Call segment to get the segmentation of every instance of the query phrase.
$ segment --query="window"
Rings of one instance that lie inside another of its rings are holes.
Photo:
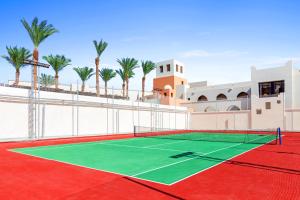
[[[238,106],[234,105],[232,105],[228,107],[227,110],[228,111],[240,111],[241,110]]]
[[[183,68],[184,67],[180,66],[180,73],[183,73]]]
[[[167,96],[167,93],[164,93],[164,96]]]
[[[281,93],[285,92],[285,89],[284,80],[280,81],[266,82],[263,82],[259,83],[259,94],[260,98],[264,97],[268,97],[277,96]]]
[[[277,104],[281,104],[281,100],[277,100]]]
[[[227,99],[226,95],[222,94],[219,94],[216,98],[216,100],[227,100]]]
[[[190,101],[190,98],[188,98],[188,101]]]
[[[237,99],[248,98],[248,93],[244,92],[242,92],[237,95]]]
[[[171,70],[170,64],[167,64],[167,71],[170,72]]]
[[[173,93],[171,93],[171,97],[173,97]]]
[[[163,73],[163,66],[160,66],[160,73]]]
[[[268,110],[271,109],[271,102],[266,102],[265,104],[265,108]]]
[[[178,72],[179,67],[177,63],[176,66],[176,72]]]
[[[181,84],[184,85],[184,81],[181,81]]]
[[[203,95],[202,95],[198,97],[198,102],[201,101],[199,102],[208,101],[207,97]]]
[[[260,109],[256,109],[256,113],[257,115],[261,115],[262,114],[262,110]]]

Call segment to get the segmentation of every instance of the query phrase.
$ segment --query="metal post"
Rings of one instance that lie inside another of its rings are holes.
[[[150,127],[151,131],[153,131],[152,126],[153,128],[152,121],[152,116],[153,118],[152,114],[153,116],[152,109],[153,109],[152,106],[152,101],[150,104]]]
[[[29,90],[28,101],[29,99],[28,104],[28,137],[31,139],[33,139],[34,133],[34,104],[33,100],[34,94],[34,88],[33,79],[34,81],[33,74],[33,67],[34,69],[33,65],[31,68],[32,68],[31,79],[31,89]]]
[[[114,133],[115,127],[114,118],[115,114],[114,107],[114,89],[112,86],[112,133]]]
[[[43,104],[42,111],[42,139],[45,135],[45,104]]]
[[[280,127],[278,128],[277,129],[277,134],[279,141],[280,146],[282,143],[281,131]]]
[[[176,120],[177,122],[176,116],[176,112],[177,110],[176,105],[177,107],[176,102],[176,98],[175,101],[175,131],[177,129],[177,125],[176,122],[177,124]]]
[[[109,121],[108,114],[108,95],[106,95],[106,105],[107,109],[105,110],[107,110],[106,114],[107,112],[106,119],[107,124],[105,125],[107,125],[106,130],[107,128],[107,136],[108,134],[108,128],[109,124],[108,119]]]
[[[75,133],[73,132],[75,131],[74,128],[74,123],[75,119],[74,114],[74,94],[72,94],[72,135],[73,137]]]
[[[41,137],[40,136],[40,83],[39,79],[37,83],[38,85],[38,93],[37,108],[38,114],[37,119],[38,117],[37,122],[37,130],[38,128],[37,134],[37,138]],[[39,66],[37,67],[38,73],[38,80],[40,76],[40,68]]]
[[[76,102],[77,106],[77,122],[76,126],[77,124],[76,131],[78,137],[79,134],[79,104],[78,106],[79,100],[79,84],[77,79],[77,104]]]
[[[137,108],[138,112],[138,127],[140,127],[140,104],[139,97],[140,99],[139,94],[139,90],[138,93],[138,110]]]

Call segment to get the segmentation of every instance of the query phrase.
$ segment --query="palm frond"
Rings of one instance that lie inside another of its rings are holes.
[[[141,65],[143,72],[144,76],[145,76],[155,69],[156,67],[154,62],[147,60],[148,61],[144,61],[140,62],[142,63]]]
[[[83,82],[87,81],[89,79],[94,75],[94,71],[93,68],[85,67],[79,68],[81,67],[76,67],[78,68],[73,68],[74,70],[78,75]]]
[[[71,64],[71,59],[66,58],[64,55],[50,55],[48,56],[43,56],[43,59],[47,61],[51,66],[56,73],[57,73],[62,70],[67,66]]]
[[[139,61],[133,58],[123,58],[121,59],[117,59],[117,61],[120,65],[122,67],[125,78],[126,79],[132,78],[135,74],[133,70],[139,67],[138,66],[137,64],[138,62]]]
[[[23,63],[25,60],[30,58],[32,55],[29,50],[23,47],[20,47],[20,48],[16,46],[12,47],[8,47],[8,46],[6,47],[7,53],[9,55],[3,55],[2,57],[6,60],[12,65],[14,66],[16,70],[18,70],[23,67],[27,65]]]
[[[108,68],[104,68],[100,70],[100,76],[104,82],[106,82],[110,80],[116,76],[116,72],[112,69]]]
[[[96,40],[93,41],[97,54],[97,56],[100,57],[108,45],[108,43],[102,40],[99,41],[101,42],[97,42]]]
[[[40,77],[39,76],[39,80],[40,84],[44,87],[47,87],[53,85],[54,85],[55,81],[55,80],[54,76],[50,75],[49,75],[42,73]]]
[[[39,21],[37,17],[35,17],[32,22],[31,25],[24,19],[21,20],[21,22],[28,33],[36,49],[40,44],[40,43],[44,41],[47,38],[58,31],[57,28],[56,30],[52,24],[47,24],[47,22],[48,21],[44,20],[39,23]]]

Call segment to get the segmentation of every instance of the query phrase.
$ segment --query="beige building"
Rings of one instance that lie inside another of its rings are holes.
[[[251,68],[251,80],[247,82],[243,82],[209,86],[206,81],[183,84],[179,84],[175,86],[176,94],[173,98],[181,102],[181,106],[187,107],[192,110],[190,124],[190,128],[195,129],[273,129],[280,127],[285,130],[296,131],[300,131],[300,71],[293,66],[293,62],[289,61],[285,65],[272,68],[264,69]],[[158,62],[158,67],[169,61]]]

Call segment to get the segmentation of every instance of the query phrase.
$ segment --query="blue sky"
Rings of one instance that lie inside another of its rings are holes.
[[[300,2],[288,0],[243,0],[237,1],[205,0],[125,0],[121,1],[113,0],[108,1],[92,0],[53,0],[45,1],[31,0],[19,0],[1,1],[0,14],[0,55],[6,54],[5,46],[23,46],[31,50],[33,46],[25,30],[20,22],[23,17],[30,22],[36,15],[40,20],[46,19],[60,31],[46,40],[40,47],[40,56],[51,54],[63,54],[72,60],[72,65],[60,73],[62,83],[76,83],[77,76],[71,67],[84,66],[94,67],[94,59],[96,55],[92,41],[103,39],[108,42],[109,46],[102,56],[101,63],[119,69],[116,59],[124,57],[133,57],[140,60],[147,59],[158,61],[173,58],[186,63],[186,76],[189,82],[206,80],[213,84],[250,80],[250,66],[265,67],[280,65],[284,63],[289,59],[294,59],[297,64],[300,60],[300,33],[299,18]],[[0,82],[5,82],[9,79],[14,79],[14,69],[1,57],[0,62]],[[131,89],[140,89],[141,69],[136,69],[136,77],[131,82]],[[21,70],[21,80],[30,80],[30,67]],[[109,85],[119,89],[121,82],[117,77]],[[147,84],[149,90],[152,86],[152,78],[156,75],[153,73],[149,76]],[[50,69],[42,72],[52,74],[54,73]],[[94,78],[88,83],[94,85]]]

